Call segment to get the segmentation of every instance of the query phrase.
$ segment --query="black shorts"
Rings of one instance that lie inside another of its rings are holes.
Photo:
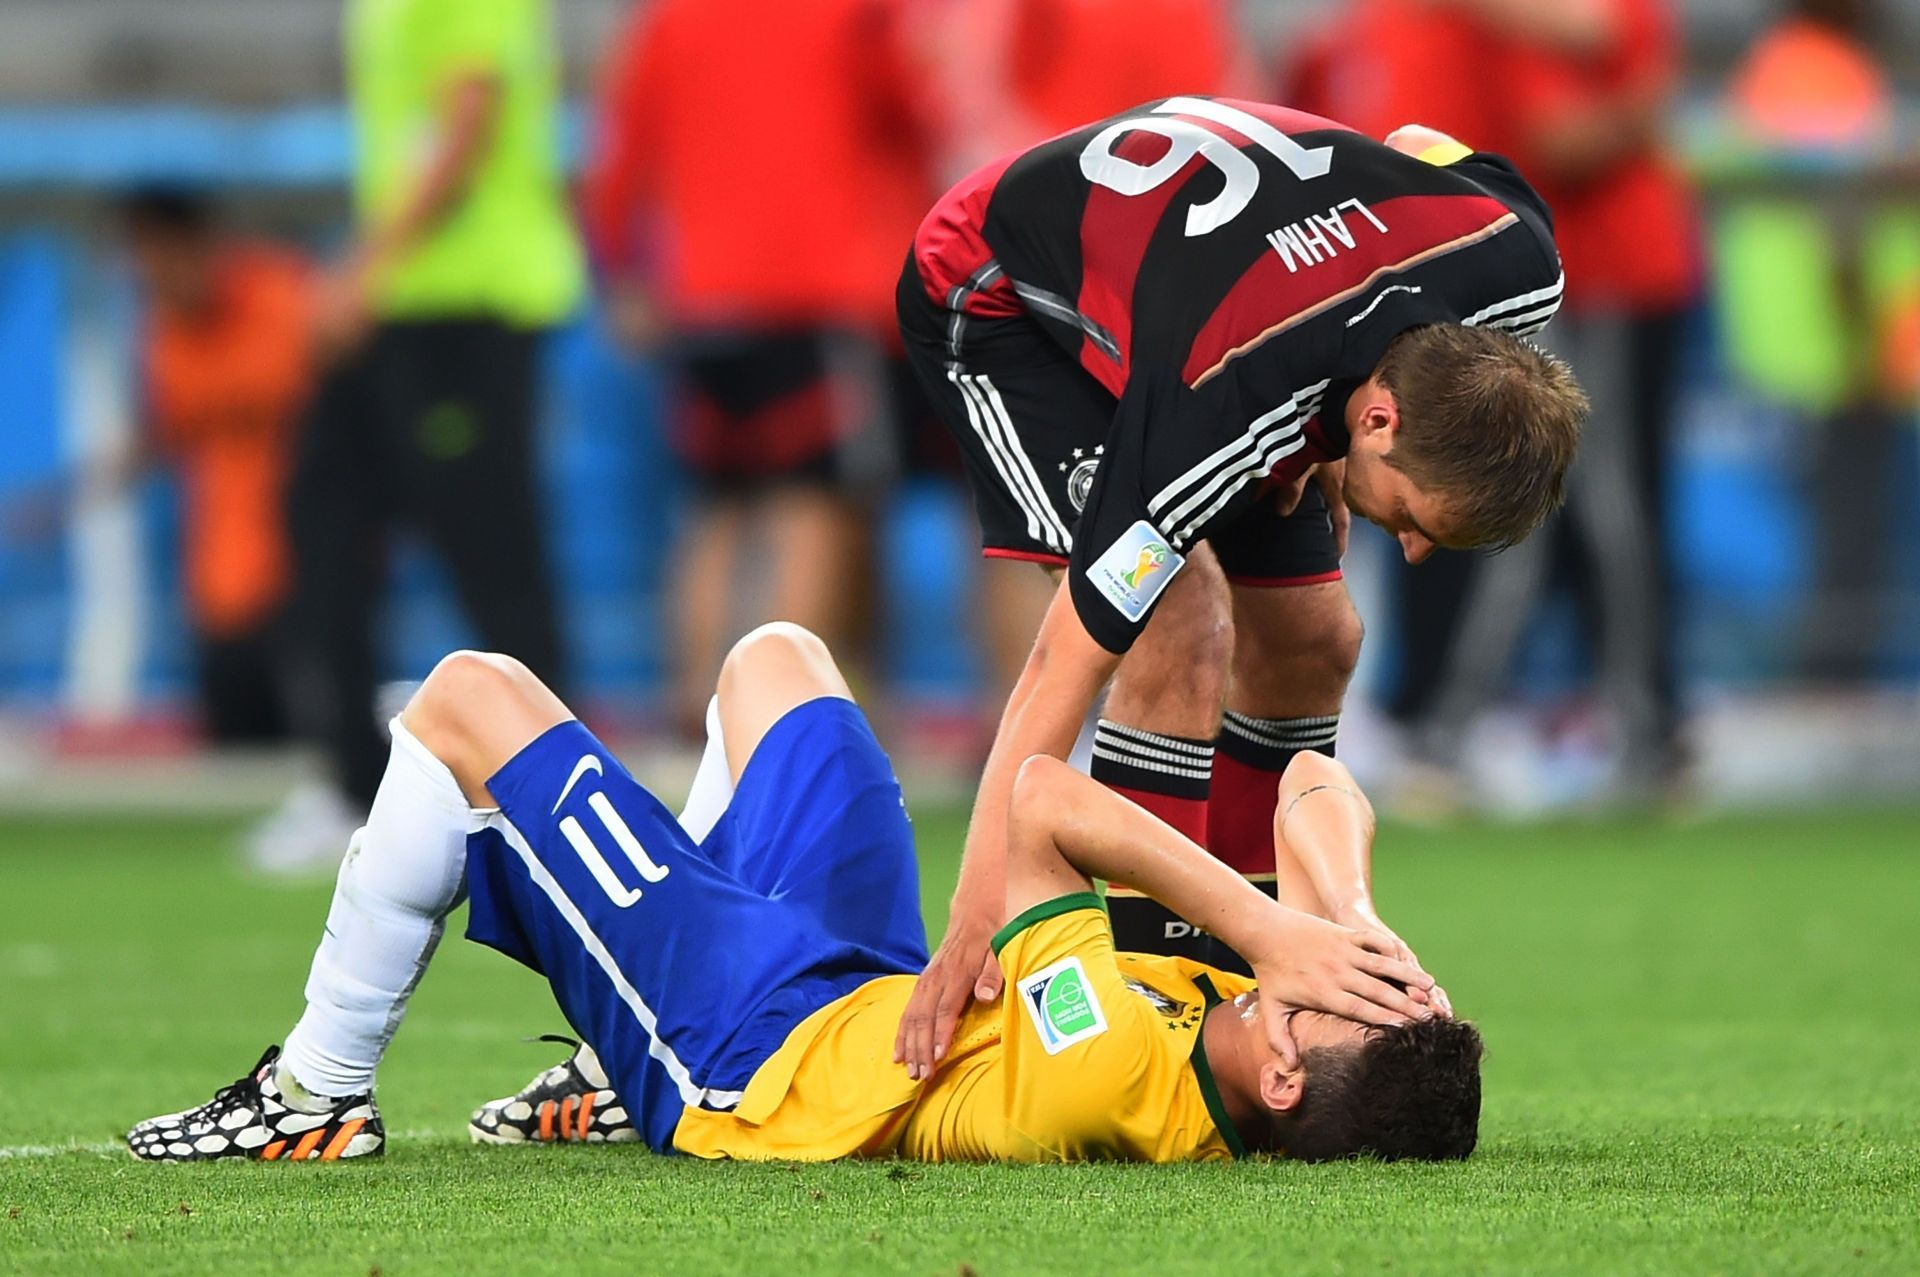
[[[695,332],[678,340],[671,355],[678,397],[671,438],[676,453],[698,480],[710,489],[731,492],[793,481],[856,490],[884,486],[898,470],[894,394],[886,358],[878,343],[856,333],[826,328],[796,328]]]
[[[961,322],[927,295],[910,259],[896,296],[907,354],[935,410],[959,446],[982,531],[983,554],[1064,566],[1071,554],[1073,533],[1104,450],[1117,405],[1113,395],[1066,354],[1036,323],[1022,314],[997,319],[966,315]],[[1340,579],[1339,554],[1323,498],[1312,484],[1293,512],[1284,516],[1265,500],[1209,541],[1231,581],[1248,586],[1294,586]]]

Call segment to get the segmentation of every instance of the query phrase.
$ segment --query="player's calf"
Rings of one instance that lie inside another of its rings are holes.
[[[1090,773],[1094,779],[1146,809],[1201,846],[1209,845],[1208,819],[1217,727],[1235,642],[1226,581],[1210,552],[1196,550],[1185,572],[1171,584],[1159,610],[1119,668],[1094,737]],[[1205,958],[1211,949],[1207,937],[1162,904],[1141,893],[1115,886],[1109,890],[1108,905],[1116,942],[1122,950]]]
[[[1242,873],[1267,879],[1273,872],[1272,824],[1279,781],[1293,757],[1305,749],[1333,755],[1345,691],[1359,659],[1365,629],[1342,582],[1283,588],[1235,587],[1236,646],[1232,690],[1218,740],[1209,824],[1213,852]]]
[[[306,983],[306,1008],[280,1049],[269,1050],[255,1069],[196,1108],[145,1121],[128,1134],[129,1149],[142,1159],[168,1161],[232,1157],[335,1160],[379,1151],[385,1137],[371,1098],[375,1071],[433,954],[465,884],[468,837],[481,826],[472,804],[486,800],[485,779],[514,752],[568,714],[517,661],[462,652],[442,662],[392,728],[392,751],[364,829],[356,833],[343,859],[327,919]]]

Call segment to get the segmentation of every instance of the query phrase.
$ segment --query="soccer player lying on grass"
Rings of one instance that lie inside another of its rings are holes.
[[[580,1130],[631,1123],[650,1148],[714,1157],[805,1159],[893,1155],[934,1160],[1203,1159],[1268,1148],[1311,1159],[1369,1151],[1385,1156],[1461,1157],[1473,1148],[1478,1110],[1478,1038],[1471,1026],[1432,1012],[1429,978],[1389,952],[1391,941],[1278,905],[1153,817],[1058,763],[1039,759],[1022,773],[1012,808],[1007,913],[998,951],[1018,996],[971,1010],[941,1065],[916,1078],[891,1058],[897,1017],[927,956],[909,823],[891,769],[822,643],[791,625],[750,634],[727,659],[710,719],[715,731],[686,812],[676,821],[525,668],[507,658],[461,653],[442,661],[394,725],[394,750],[368,823],[349,849],[307,987],[307,1008],[285,1045],[199,1108],[142,1122],[127,1140],[148,1161],[336,1159],[380,1153],[385,1133],[371,1093],[374,1072],[455,903],[470,893],[469,935],[545,972],[565,1016],[595,1050],[621,1103],[617,1112],[567,1109]],[[1116,955],[1089,877],[1123,877],[1212,930],[1250,959],[1261,986],[1181,960]],[[1297,818],[1324,807],[1357,834],[1364,806],[1342,772],[1329,770],[1287,801]],[[1347,847],[1350,871],[1365,881],[1364,836]]]

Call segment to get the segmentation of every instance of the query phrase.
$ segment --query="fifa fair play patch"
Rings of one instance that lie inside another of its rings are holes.
[[[1020,981],[1021,999],[1040,1036],[1044,1048],[1049,1055],[1057,1054],[1076,1043],[1106,1032],[1107,1024],[1103,1010],[1088,981],[1085,970],[1079,958],[1070,956]]]

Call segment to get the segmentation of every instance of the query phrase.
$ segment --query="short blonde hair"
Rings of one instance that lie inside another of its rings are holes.
[[[1386,459],[1421,488],[1448,503],[1465,544],[1495,549],[1510,548],[1539,528],[1564,499],[1565,481],[1590,404],[1567,364],[1529,342],[1498,329],[1438,323],[1409,330],[1392,341],[1376,370],[1376,379],[1394,395],[1401,421]]]

